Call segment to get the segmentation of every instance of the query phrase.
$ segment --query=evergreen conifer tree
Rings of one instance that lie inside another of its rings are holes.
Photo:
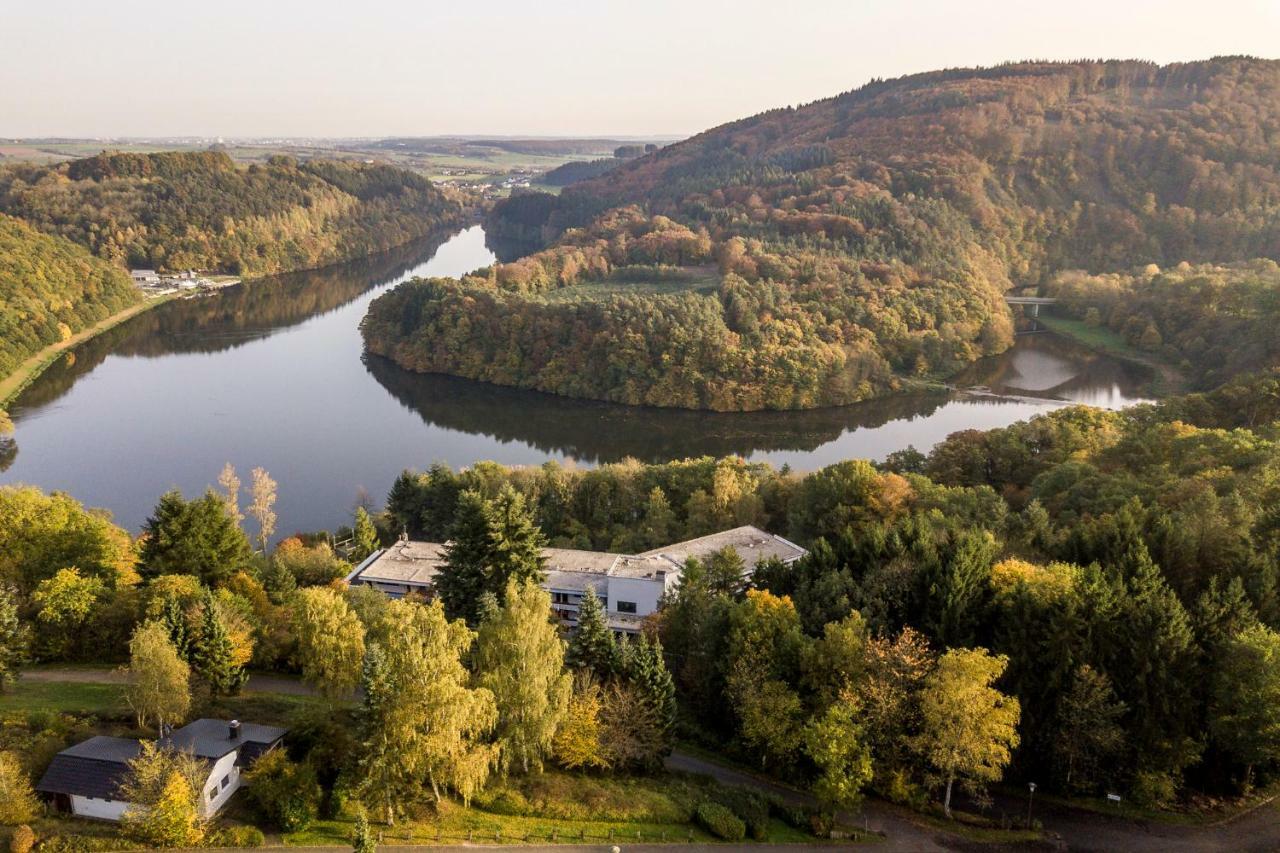
[[[628,644],[624,647],[623,667],[626,678],[636,690],[642,702],[651,710],[661,735],[657,753],[653,756],[655,765],[671,751],[676,709],[675,685],[672,676],[666,667],[660,642],[643,635],[636,641]]]
[[[214,696],[236,695],[248,678],[244,668],[236,664],[234,658],[234,647],[226,627],[218,612],[215,600],[211,592],[206,591],[203,601],[200,634],[193,656],[193,666],[209,686]]]
[[[473,624],[478,618],[481,597],[487,588],[486,582],[490,561],[490,513],[488,504],[478,492],[467,490],[460,495],[449,543],[445,551],[445,565],[435,579],[435,589],[450,619],[462,618]]]
[[[176,596],[171,595],[166,598],[161,615],[161,621],[172,643],[180,658],[189,663],[191,659],[191,638],[189,634],[186,618],[180,599]]]
[[[491,503],[491,512],[493,559],[492,572],[487,589],[502,599],[513,580],[520,587],[527,582],[540,583],[544,577],[543,567],[544,563],[543,550],[547,542],[540,529],[535,524],[522,495],[507,485]]]
[[[510,582],[541,581],[545,540],[528,513],[523,497],[507,485],[493,501],[487,501],[477,492],[469,490],[462,493],[458,500],[451,540],[445,554],[445,566],[435,580],[436,589],[450,618],[462,618],[475,625],[479,620],[481,598],[486,593],[492,594],[501,602]]]
[[[616,674],[620,663],[618,646],[607,624],[607,616],[602,604],[592,588],[588,587],[579,605],[577,626],[569,641],[565,656],[565,665],[572,670],[588,670],[601,680],[607,680]]]

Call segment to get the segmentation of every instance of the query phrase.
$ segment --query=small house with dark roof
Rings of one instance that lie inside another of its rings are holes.
[[[128,764],[141,752],[141,743],[133,739],[97,736],[57,753],[35,790],[57,809],[77,816],[118,821],[131,804],[122,798],[121,787],[129,771]],[[164,748],[189,752],[202,762],[208,771],[199,796],[206,818],[215,815],[242,784],[242,772],[263,754],[280,746],[286,732],[282,728],[235,721],[199,719],[159,740]]]

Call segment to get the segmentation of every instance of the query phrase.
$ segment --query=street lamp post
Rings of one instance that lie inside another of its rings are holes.
[[[1029,788],[1028,808],[1027,827],[1029,831],[1032,827],[1032,810],[1034,794],[1036,789],[1036,782],[1029,782],[1028,786]]]

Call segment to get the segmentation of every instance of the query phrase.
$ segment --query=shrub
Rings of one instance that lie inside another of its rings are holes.
[[[519,791],[503,788],[485,804],[485,809],[496,814],[510,816],[521,816],[530,814],[529,803]]]
[[[137,845],[122,841],[120,837],[76,834],[50,836],[40,842],[39,853],[109,853],[132,849],[138,849]]]
[[[708,801],[699,805],[695,813],[695,818],[698,824],[712,834],[721,839],[733,842],[744,840],[746,829],[745,824],[727,808],[717,803]]]
[[[808,810],[809,824],[809,831],[815,836],[821,838],[827,838],[831,837],[834,827],[834,816],[828,813],[818,810]]]
[[[314,770],[307,763],[299,764],[290,761],[283,750],[274,750],[259,758],[246,776],[249,794],[261,817],[284,832],[294,832],[306,828],[316,817],[321,793]]]
[[[741,787],[719,789],[712,797],[715,802],[729,809],[745,824],[748,833],[754,840],[763,840],[767,838],[769,826],[770,808],[768,799],[761,793]]]
[[[376,853],[377,845],[377,840],[365,814],[362,810],[358,815],[354,825],[351,841],[354,853]]]
[[[877,777],[875,787],[878,793],[883,797],[894,803],[911,807],[917,809],[922,809],[927,801],[927,794],[918,784],[912,781],[909,774],[901,769],[892,769],[888,773]]]
[[[33,830],[24,823],[16,828],[10,840],[9,850],[13,853],[29,853],[34,846],[37,839]]]
[[[261,830],[254,826],[238,825],[225,827],[214,833],[209,840],[209,845],[215,847],[238,848],[253,848],[265,846],[265,837]]]
[[[803,806],[793,805],[775,797],[770,800],[770,813],[781,820],[789,826],[808,832],[811,828],[810,817],[811,810]]]
[[[1139,806],[1156,808],[1166,806],[1175,799],[1177,791],[1177,782],[1171,774],[1145,771],[1135,774],[1130,793],[1133,800]]]

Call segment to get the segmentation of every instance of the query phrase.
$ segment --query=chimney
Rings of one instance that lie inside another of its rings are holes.
[[[229,724],[229,740],[237,740],[240,733],[240,722],[237,720],[232,720]]]

